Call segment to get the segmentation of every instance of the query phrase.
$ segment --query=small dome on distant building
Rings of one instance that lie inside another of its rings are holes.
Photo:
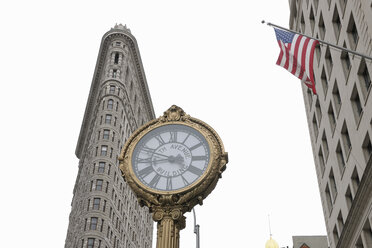
[[[279,248],[279,246],[277,242],[270,237],[270,238],[266,243],[265,248]]]

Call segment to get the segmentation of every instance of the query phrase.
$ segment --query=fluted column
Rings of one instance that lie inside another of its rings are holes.
[[[180,209],[158,209],[154,212],[153,217],[154,221],[158,222],[157,229],[158,227],[157,234],[157,244],[156,248],[179,248],[179,239],[180,235],[179,234],[180,230],[185,229],[185,218],[182,213]]]

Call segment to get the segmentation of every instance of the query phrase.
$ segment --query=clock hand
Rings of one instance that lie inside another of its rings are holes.
[[[147,150],[147,151],[144,152],[155,154],[154,155],[162,156],[168,158],[170,157],[163,154],[158,153],[151,151]]]

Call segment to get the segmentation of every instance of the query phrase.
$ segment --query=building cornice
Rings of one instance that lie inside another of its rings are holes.
[[[363,224],[364,222],[361,218],[365,215],[365,211],[367,211],[371,205],[372,193],[372,156],[370,156],[365,169],[358,189],[353,201],[346,220],[341,234],[338,242],[336,248],[347,248],[352,247],[356,241],[358,235],[357,230],[362,230],[357,226]]]
[[[80,132],[75,153],[79,160],[84,149],[84,145],[88,136],[89,131],[90,127],[91,118],[94,113],[94,104],[96,100],[98,95],[100,82],[102,77],[102,73],[104,73],[104,68],[106,56],[105,56],[113,39],[118,38],[124,39],[130,48],[129,50],[133,57],[133,61],[136,67],[136,74],[137,74],[146,109],[149,119],[154,119],[155,115],[151,99],[143,66],[137,42],[135,38],[128,29],[114,28],[104,34],[99,51],[95,70],[86,107]]]

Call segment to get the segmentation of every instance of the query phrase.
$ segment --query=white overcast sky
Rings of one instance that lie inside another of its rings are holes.
[[[78,169],[78,160],[74,154],[102,36],[117,23],[127,24],[138,43],[156,115],[160,115],[173,104],[180,106],[189,114],[206,122],[218,132],[229,155],[229,164],[213,193],[204,201],[204,205],[196,207],[197,221],[201,226],[201,247],[263,247],[269,236],[268,217],[270,213],[273,238],[282,246],[292,246],[292,235],[326,235],[300,81],[275,63],[279,50],[272,28],[261,24],[262,19],[288,27],[289,9],[287,0],[250,1],[246,0],[212,1],[206,0],[106,1],[71,1],[13,0],[0,2],[0,59],[1,91],[0,104],[2,119],[0,123],[1,131],[0,229],[2,247],[64,247],[73,189]],[[194,247],[195,243],[192,214],[187,213],[187,228],[181,231],[181,248]]]

